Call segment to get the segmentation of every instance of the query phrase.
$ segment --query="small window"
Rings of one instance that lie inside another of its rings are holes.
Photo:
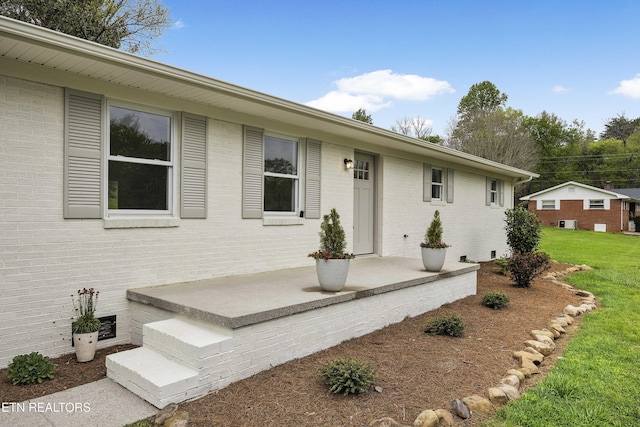
[[[604,199],[593,199],[589,200],[589,209],[605,209],[605,206]]]
[[[173,170],[172,115],[112,106],[109,110],[108,177],[107,199],[109,211],[156,213],[166,213],[172,210]]]
[[[265,135],[264,140],[264,212],[297,213],[299,180],[299,168],[298,164],[299,154],[299,145],[297,140]]]
[[[555,200],[542,200],[542,209],[555,210],[556,208]]]
[[[496,205],[498,201],[498,187],[497,180],[492,179],[490,182],[490,201],[491,205]]]
[[[443,170],[434,168],[432,170],[431,190],[432,200],[442,200],[443,192]]]

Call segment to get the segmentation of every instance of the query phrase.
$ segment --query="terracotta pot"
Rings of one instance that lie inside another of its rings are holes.
[[[98,340],[98,336],[99,332],[97,330],[96,332],[86,333],[73,333],[74,346],[78,362],[87,362],[93,360],[95,355]]]
[[[348,275],[350,259],[331,259],[327,260],[323,259],[316,259],[316,267],[317,275],[320,286],[323,291],[332,292],[337,292],[342,290],[345,284]]]
[[[437,272],[441,270],[444,264],[445,259],[446,255],[446,248],[429,248],[421,247],[422,256],[423,264],[426,270],[432,272]]]

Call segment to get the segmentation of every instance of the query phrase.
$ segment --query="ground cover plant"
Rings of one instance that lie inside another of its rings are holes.
[[[519,400],[501,409],[492,424],[496,426],[623,426],[638,425],[640,418],[640,408],[637,403],[637,397],[640,393],[640,372],[638,365],[640,358],[640,266],[640,237],[616,234],[544,228],[541,249],[550,254],[552,258],[564,262],[590,265],[594,270],[574,275],[566,279],[577,287],[594,293],[603,306],[595,312],[585,316],[580,330],[572,340],[558,364],[539,386],[531,389]]]

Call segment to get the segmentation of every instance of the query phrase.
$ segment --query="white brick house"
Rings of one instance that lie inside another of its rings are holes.
[[[512,207],[514,185],[537,175],[391,132],[386,130],[48,30],[0,17],[0,367],[6,366],[14,355],[35,351],[51,356],[70,353],[71,294],[86,286],[100,290],[98,316],[117,315],[117,336],[102,345],[131,342],[130,305],[126,297],[126,289],[312,265],[306,254],[317,249],[320,217],[334,206],[339,211],[351,249],[360,254],[419,258],[419,243],[436,208],[441,211],[450,262],[464,257],[482,262],[505,253],[504,210]],[[344,159],[355,160],[355,169],[346,169]]]

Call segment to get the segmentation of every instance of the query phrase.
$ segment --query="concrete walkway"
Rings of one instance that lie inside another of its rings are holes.
[[[154,415],[158,412],[158,409],[110,379],[106,378],[91,383],[29,401],[18,403],[3,403],[0,409],[0,426],[6,427],[120,427]]]

